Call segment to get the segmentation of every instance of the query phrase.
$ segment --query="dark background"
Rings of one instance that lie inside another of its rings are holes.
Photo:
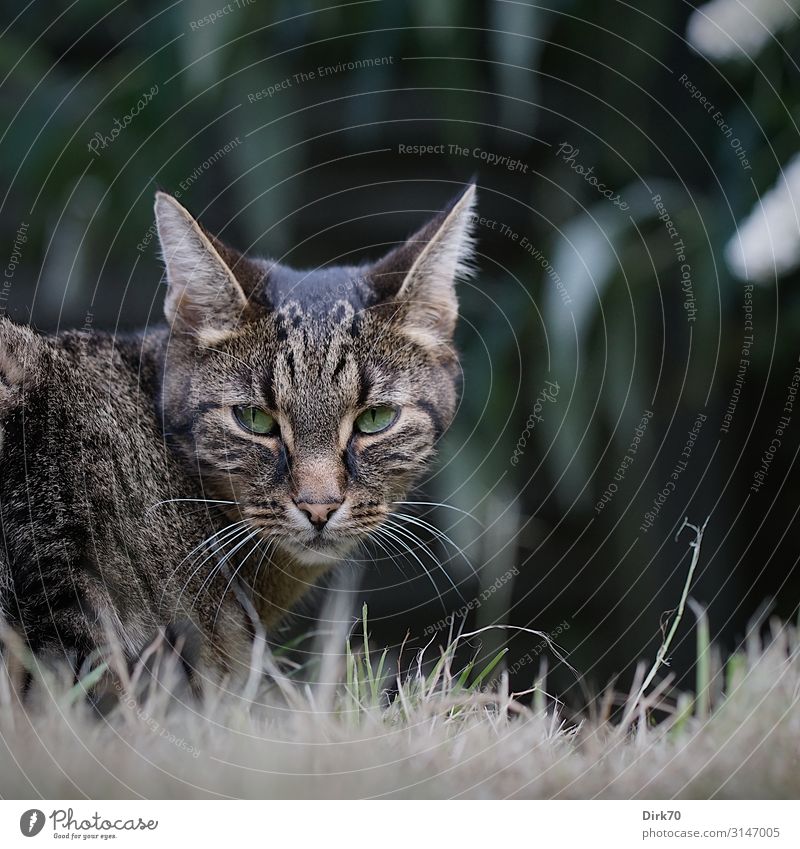
[[[647,4],[646,12],[625,3],[399,2],[376,0],[337,5],[242,0],[212,25],[191,25],[224,3],[33,3],[3,4],[0,62],[3,267],[11,261],[18,227],[28,224],[19,262],[5,277],[1,309],[46,331],[61,327],[132,328],[160,320],[163,289],[155,242],[149,232],[155,187],[181,192],[181,202],[237,247],[303,266],[378,256],[477,176],[480,214],[498,225],[478,227],[480,277],[461,288],[464,395],[456,423],[441,445],[440,462],[418,499],[446,502],[473,516],[441,508],[426,514],[469,558],[429,541],[461,596],[423,550],[418,550],[442,599],[413,557],[368,567],[353,602],[368,599],[374,644],[419,646],[447,635],[437,621],[473,602],[466,629],[502,622],[552,633],[589,686],[598,689],[617,673],[624,684],[637,660],[655,655],[663,615],[676,607],[688,566],[690,533],[674,541],[682,519],[709,523],[692,596],[707,608],[713,639],[730,652],[765,600],[780,617],[795,617],[798,603],[797,456],[800,408],[793,415],[759,493],[748,491],[778,423],[800,350],[796,271],[753,288],[754,344],[729,434],[720,431],[736,378],[744,334],[744,283],[730,275],[722,251],[740,223],[798,148],[800,27],[782,32],[756,59],[714,64],[686,44],[689,3]],[[582,700],[574,679],[534,635],[504,631],[487,635],[484,652],[508,645],[516,690],[528,687],[546,655],[553,689],[570,703]],[[697,319],[689,323],[673,247],[649,197],[660,193],[686,247]],[[699,413],[707,417],[676,486],[648,531],[639,530],[645,514],[668,481]],[[654,412],[632,465],[604,510],[595,510],[648,408]],[[714,105],[746,150],[751,169],[745,169],[721,129],[679,80],[684,73]],[[626,201],[626,212],[604,198],[556,153],[563,142],[580,151],[575,159]],[[671,664],[688,687],[695,650],[692,616],[687,612]],[[515,466],[510,459],[546,379],[559,383]],[[378,56],[385,62],[297,81],[294,75]],[[133,115],[114,141],[92,153],[88,142]],[[398,147],[444,143],[446,152],[414,157]],[[520,161],[514,170],[476,158],[475,149]],[[557,272],[571,300],[565,305],[538,255]],[[288,79],[290,84],[252,103],[248,96]],[[136,102],[156,84],[159,90],[136,115]],[[294,627],[310,628],[307,610]]]

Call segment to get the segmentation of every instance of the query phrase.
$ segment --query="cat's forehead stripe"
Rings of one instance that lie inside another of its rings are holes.
[[[352,319],[352,314],[365,308],[371,302],[371,287],[369,278],[364,268],[355,266],[341,266],[308,270],[298,270],[276,264],[270,270],[264,282],[264,293],[267,299],[278,311],[294,315],[321,316],[339,322]]]
[[[275,408],[277,403],[274,390],[274,381],[272,369],[267,367],[264,372],[261,383],[261,389],[263,397],[268,408],[273,409]]]

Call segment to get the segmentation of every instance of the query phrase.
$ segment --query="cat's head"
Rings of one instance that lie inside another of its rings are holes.
[[[166,429],[202,480],[206,497],[234,501],[230,513],[255,527],[303,564],[332,565],[382,522],[420,474],[456,410],[460,370],[452,339],[457,316],[456,281],[470,270],[475,187],[471,185],[417,233],[376,262],[299,271],[271,261],[244,257],[205,231],[175,199],[159,192],[155,209],[168,286],[164,312],[172,327],[163,396]]]

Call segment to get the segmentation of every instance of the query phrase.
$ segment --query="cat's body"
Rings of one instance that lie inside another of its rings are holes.
[[[469,249],[469,218],[474,191],[471,187],[456,203],[378,264],[299,272],[261,260],[246,260],[203,231],[174,200],[160,194],[156,208],[169,285],[166,306],[169,326],[126,336],[73,332],[47,338],[0,319],[0,614],[36,651],[84,658],[114,634],[128,656],[135,656],[161,628],[190,621],[200,635],[201,662],[217,670],[235,673],[247,665],[253,630],[252,608],[267,629],[277,623],[318,579],[380,525],[418,476],[455,409],[458,365],[450,343],[455,316],[453,284]]]
[[[205,661],[239,660],[247,650],[248,624],[239,605],[221,592],[228,578],[218,575],[200,590],[209,573],[202,569],[193,575],[189,555],[201,542],[227,523],[217,504],[203,504],[203,488],[171,452],[161,426],[158,404],[162,353],[168,335],[162,331],[143,337],[68,332],[52,339],[37,338],[39,363],[28,372],[24,398],[3,421],[3,444],[0,450],[0,484],[4,546],[0,553],[0,571],[6,578],[0,602],[5,620],[22,630],[32,649],[43,654],[85,657],[113,633],[132,656],[165,626],[186,619],[209,622],[216,616],[217,639],[204,641]],[[214,658],[214,647],[223,648],[225,657]]]

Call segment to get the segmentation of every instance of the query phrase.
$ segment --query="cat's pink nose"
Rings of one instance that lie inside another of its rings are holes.
[[[332,514],[340,507],[342,502],[318,503],[303,501],[295,501],[296,507],[306,514],[312,524],[320,530],[327,522]]]

